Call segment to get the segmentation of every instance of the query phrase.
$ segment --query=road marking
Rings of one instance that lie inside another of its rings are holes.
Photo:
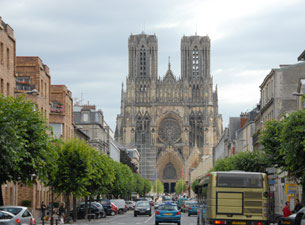
[[[147,223],[150,219],[154,217],[154,214],[149,218],[143,223]]]

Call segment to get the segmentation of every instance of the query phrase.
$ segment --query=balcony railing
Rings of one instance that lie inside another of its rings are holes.
[[[16,89],[19,90],[31,91],[31,90],[35,89],[35,85],[34,84],[30,84],[26,82],[18,81],[16,83]]]
[[[64,108],[62,103],[55,103],[53,102],[51,106],[50,111],[54,113],[62,113],[64,112]]]

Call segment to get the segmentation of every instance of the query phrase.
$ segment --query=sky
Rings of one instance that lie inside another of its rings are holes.
[[[128,38],[130,34],[138,34],[142,32],[149,34],[156,34],[158,39],[158,75],[163,77],[167,70],[169,55],[171,60],[171,69],[176,77],[180,77],[180,42],[183,35],[190,36],[196,34],[202,36],[208,35],[211,40],[211,75],[218,88],[218,95],[219,113],[222,114],[224,127],[228,125],[229,117],[238,117],[241,112],[247,112],[251,110],[260,102],[260,91],[259,87],[272,68],[277,68],[282,64],[297,64],[297,58],[305,49],[305,0],[167,0],[115,0],[111,1],[99,0],[0,0],[0,17],[14,29],[17,49],[17,56],[39,56],[50,69],[52,84],[65,84],[72,93],[74,101],[93,104],[103,111],[106,122],[115,130],[116,116],[120,113],[121,85],[125,81],[128,74]]]

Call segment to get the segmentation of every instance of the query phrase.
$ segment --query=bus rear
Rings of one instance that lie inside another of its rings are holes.
[[[213,172],[209,174],[207,201],[207,211],[206,224],[215,225],[213,224],[243,225],[268,225],[268,199],[269,195],[268,190],[268,183],[266,174],[262,173],[242,172],[233,172]]]

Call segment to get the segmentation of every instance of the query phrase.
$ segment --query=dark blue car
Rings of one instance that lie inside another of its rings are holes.
[[[160,223],[176,223],[179,225],[181,224],[181,212],[178,210],[177,205],[170,202],[166,202],[166,203],[160,205],[155,213],[155,225],[157,225]]]
[[[105,211],[107,215],[115,215],[115,213],[112,209],[111,203],[110,200],[106,199],[101,200],[99,201],[102,205],[103,206]]]

